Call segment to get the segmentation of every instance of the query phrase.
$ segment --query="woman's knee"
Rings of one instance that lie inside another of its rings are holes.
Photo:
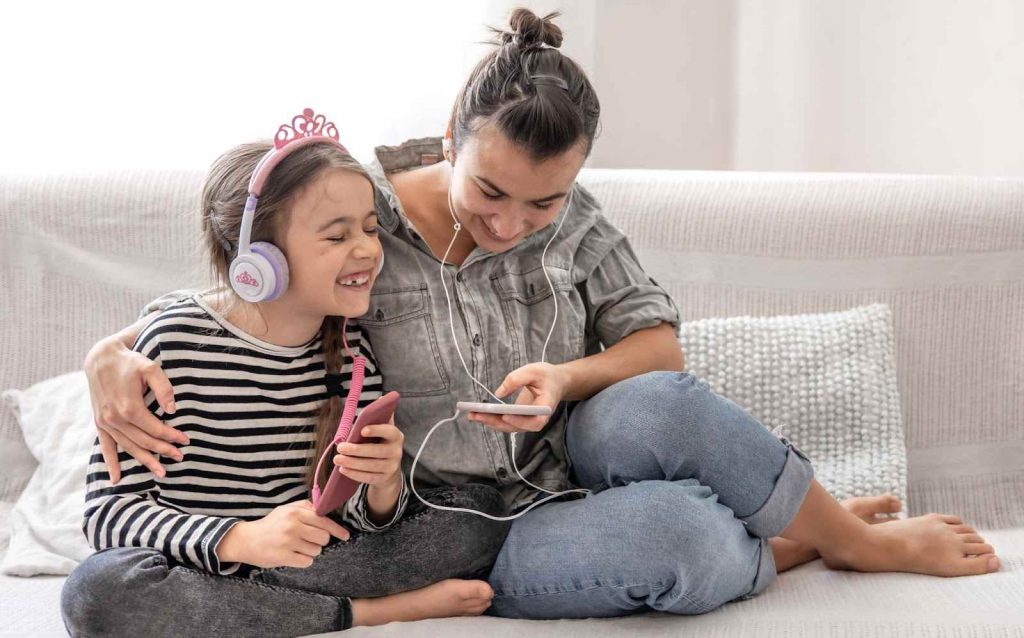
[[[631,467],[637,458],[650,456],[646,452],[665,448],[665,444],[675,444],[681,440],[693,441],[702,438],[695,432],[686,431],[715,421],[706,384],[690,373],[656,371],[636,376],[616,383],[577,406],[572,412],[567,429],[567,442],[569,453],[583,480],[606,481],[610,469],[624,463]]]
[[[145,626],[133,627],[131,623],[133,605],[130,598],[137,595],[145,595],[144,589],[147,581],[158,581],[166,576],[168,570],[167,559],[159,551],[142,548],[112,548],[91,555],[75,568],[64,583],[61,594],[61,612],[66,628],[72,636],[83,635],[91,636],[138,635],[134,630],[144,630]]]
[[[656,610],[685,614],[705,613],[749,592],[758,573],[760,539],[749,536],[743,525],[709,488],[692,479],[680,481],[648,481],[632,484],[635,493],[628,514],[637,522],[635,534],[643,533],[647,537],[640,545],[642,552],[636,547],[620,559],[631,562],[635,582],[645,581],[651,586],[646,604]]]

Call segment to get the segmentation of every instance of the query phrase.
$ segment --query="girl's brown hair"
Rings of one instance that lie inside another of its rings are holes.
[[[244,144],[231,149],[215,160],[208,173],[201,195],[203,241],[215,282],[228,293],[232,291],[228,278],[230,264],[236,254],[244,207],[248,194],[248,183],[258,162],[273,147],[269,141]],[[294,196],[317,179],[325,170],[334,169],[353,171],[372,181],[360,163],[335,144],[310,144],[290,153],[275,167],[264,184],[254,216],[251,232],[251,241],[267,241],[279,246],[290,221],[289,214]],[[316,462],[334,436],[343,408],[343,400],[332,395],[324,402],[317,417],[314,451],[307,465],[307,484],[311,486]],[[323,354],[327,371],[338,374],[343,364],[342,317],[325,317],[322,329]],[[325,463],[320,481],[325,481],[334,463]],[[241,303],[240,299],[232,294],[234,304]]]
[[[537,160],[548,159],[564,152],[582,141],[585,145],[585,155],[589,155],[598,129],[600,105],[595,91],[580,66],[559,51],[563,38],[561,30],[552,20],[561,14],[555,12],[541,18],[526,8],[516,8],[509,17],[509,30],[491,29],[496,35],[497,48],[478,63],[458,95],[449,120],[456,151],[473,134],[486,124],[495,123],[502,133]]]

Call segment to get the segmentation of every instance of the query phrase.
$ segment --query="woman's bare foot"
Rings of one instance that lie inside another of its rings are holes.
[[[899,512],[903,507],[898,497],[888,493],[880,495],[861,497],[851,497],[839,502],[843,507],[871,525],[889,522],[896,519],[885,517],[880,518],[876,515],[885,516]],[[770,539],[770,543],[778,574],[797,566],[815,560],[820,557],[819,552],[811,545],[780,536]]]
[[[480,615],[490,606],[493,595],[493,591],[487,582],[480,580],[448,579],[420,589],[378,598],[352,600],[353,626],[366,626],[379,625],[397,621],[411,621],[433,618]]]
[[[823,553],[822,560],[831,569],[870,572],[896,571],[949,577],[990,573],[999,570],[999,560],[994,554],[994,548],[985,542],[973,527],[964,524],[961,518],[951,515],[931,513],[921,516],[890,521],[883,525],[872,525],[861,529],[863,533],[834,553]]]
[[[839,502],[842,506],[870,524],[886,523],[896,519],[891,518],[886,515],[899,513],[902,509],[902,504],[899,498],[894,495],[887,493],[882,495],[859,497],[851,497]],[[877,515],[883,516],[880,519]]]

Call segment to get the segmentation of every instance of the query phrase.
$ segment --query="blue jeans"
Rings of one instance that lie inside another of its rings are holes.
[[[703,614],[731,601],[754,597],[777,577],[769,539],[780,534],[794,518],[810,486],[814,471],[806,456],[783,437],[778,438],[736,403],[711,391],[708,385],[690,373],[652,372],[617,383],[575,407],[568,422],[566,440],[577,484],[594,492],[585,498],[547,503],[514,521],[489,578],[496,595],[488,614],[516,618],[611,617],[652,609],[679,614]]]

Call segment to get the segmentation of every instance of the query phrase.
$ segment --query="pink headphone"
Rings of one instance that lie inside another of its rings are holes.
[[[229,267],[229,277],[232,288],[244,301],[255,302],[270,301],[280,296],[288,287],[289,271],[287,261],[282,251],[270,242],[250,242],[253,220],[259,197],[268,177],[279,162],[290,153],[302,147],[316,143],[331,143],[347,153],[347,149],[340,143],[336,126],[322,115],[314,115],[313,109],[305,108],[302,113],[292,118],[291,123],[281,125],[275,136],[273,148],[267,152],[257,165],[249,181],[248,196],[243,213],[237,252]],[[383,267],[383,255],[377,270],[378,275]]]

